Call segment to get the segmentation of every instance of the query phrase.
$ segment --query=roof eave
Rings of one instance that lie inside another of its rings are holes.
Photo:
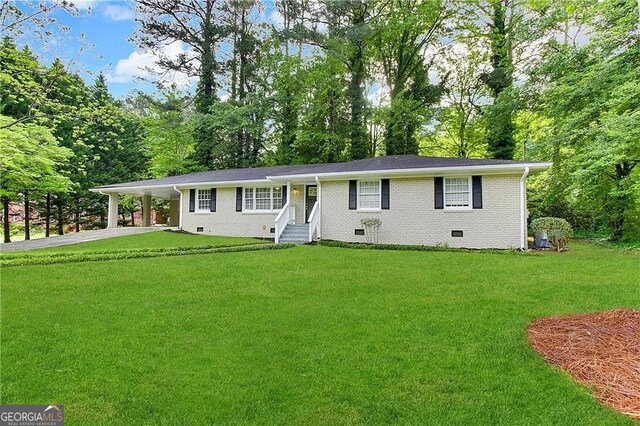
[[[337,180],[347,178],[352,178],[374,176],[378,175],[403,177],[401,176],[430,176],[453,175],[463,173],[504,174],[521,173],[528,167],[531,173],[548,169],[552,166],[552,162],[541,162],[537,163],[502,164],[492,165],[457,166],[449,167],[400,169],[374,170],[304,174],[290,175],[267,176],[267,180],[279,182],[294,180],[303,180],[312,179],[316,177],[326,180]]]

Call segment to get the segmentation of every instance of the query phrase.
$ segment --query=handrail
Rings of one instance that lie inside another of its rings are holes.
[[[318,227],[320,214],[319,216],[319,213],[318,202],[316,201],[310,214],[308,223],[309,227],[309,229],[308,242],[312,242],[314,233]]]
[[[278,243],[281,235],[286,227],[290,219],[288,213],[290,205],[290,201],[287,202],[283,207],[280,212],[275,219],[275,243]]]

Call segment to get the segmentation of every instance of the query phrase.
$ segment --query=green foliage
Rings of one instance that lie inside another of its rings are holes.
[[[501,254],[508,253],[523,255],[535,255],[530,253],[524,253],[518,250],[479,249],[452,248],[447,245],[440,244],[435,246],[417,245],[382,244],[360,243],[347,242],[323,239],[318,242],[319,245],[338,248],[359,249],[384,250],[397,251],[415,251],[438,252],[472,252]]]
[[[127,99],[126,108],[133,113],[137,113],[146,132],[144,143],[144,148],[150,159],[149,171],[150,175],[156,178],[185,174],[191,171],[193,167],[191,156],[194,151],[194,132],[189,105],[190,99],[173,86],[161,93],[162,98],[156,98],[139,92]]]
[[[640,41],[637,35],[637,3],[629,0],[620,2],[606,1],[591,4],[572,17],[592,26],[593,30],[588,44],[580,47],[551,41],[544,64],[536,72],[536,82],[544,80],[547,88],[539,99],[537,107],[553,120],[547,137],[543,138],[546,153],[554,162],[549,195],[572,208],[584,209],[592,219],[592,229],[608,231],[614,240],[622,239],[628,228],[625,220],[637,216],[638,174],[635,170],[640,161],[640,54]],[[560,203],[552,202],[547,203],[553,206]]]
[[[59,165],[67,160],[72,154],[69,149],[60,146],[48,128],[32,123],[14,123],[14,119],[0,114],[0,143],[3,147],[0,151],[0,196],[14,200],[22,191],[66,192],[71,184],[70,180],[59,171]]]
[[[261,123],[256,123],[253,118],[259,113],[260,105],[249,103],[245,105],[238,105],[231,102],[215,102],[207,114],[196,114],[193,118],[193,125],[197,140],[192,158],[203,170],[210,170],[247,167],[254,166],[258,160],[257,155],[260,147],[256,146],[249,148],[242,142],[248,140],[261,140],[261,134],[264,129]]]
[[[549,240],[558,252],[562,251],[567,244],[572,234],[572,227],[565,219],[553,217],[543,217],[535,219],[531,222],[530,228],[533,233],[545,234]]]

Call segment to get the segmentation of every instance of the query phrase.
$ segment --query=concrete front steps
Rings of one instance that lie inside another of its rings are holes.
[[[279,239],[279,243],[290,243],[303,244],[308,243],[309,224],[301,225],[294,225],[288,224]]]

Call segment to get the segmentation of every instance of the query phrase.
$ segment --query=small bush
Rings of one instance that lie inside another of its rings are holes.
[[[347,242],[332,240],[321,240],[317,243],[323,246],[341,248],[354,249],[377,250],[406,251],[442,252],[465,252],[500,253],[502,254],[507,253],[520,254],[521,252],[517,250],[505,249],[478,249],[456,248],[452,248],[445,244],[440,244],[435,246],[419,245],[378,244],[358,243]]]
[[[533,233],[541,233],[546,234],[548,239],[556,250],[559,252],[565,248],[572,233],[572,229],[570,224],[565,219],[553,217],[544,217],[533,220],[530,227]]]
[[[366,237],[367,243],[372,244],[377,244],[378,242],[379,229],[382,223],[382,221],[378,218],[366,218],[361,220],[361,223],[364,228]]]
[[[47,254],[27,256],[0,256],[0,266],[5,267],[35,265],[45,265],[63,263],[76,263],[98,261],[174,256],[251,251],[284,249],[294,247],[294,244],[267,244],[260,243],[253,244],[226,246],[204,246],[148,249],[117,250],[112,252],[105,251],[87,252],[52,253]]]

